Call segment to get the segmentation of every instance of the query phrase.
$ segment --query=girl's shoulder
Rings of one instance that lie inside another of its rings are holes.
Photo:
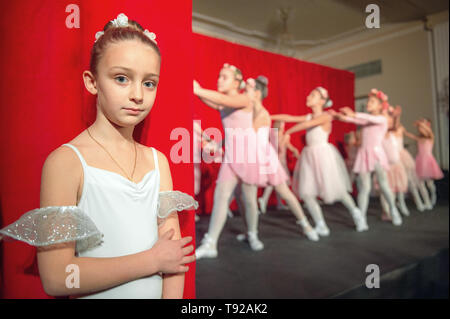
[[[136,145],[143,151],[147,158],[148,157],[149,157],[153,158],[153,150],[151,149],[154,149],[157,155],[158,163],[159,165],[163,164],[168,163],[167,156],[166,158],[165,154],[160,151],[156,148],[152,146],[147,146],[136,142]]]

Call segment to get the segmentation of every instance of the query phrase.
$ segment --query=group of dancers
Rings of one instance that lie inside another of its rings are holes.
[[[262,103],[268,94],[268,79],[262,76],[244,81],[242,73],[237,67],[226,63],[220,71],[216,91],[203,88],[194,79],[194,93],[208,106],[220,112],[225,134],[224,145],[225,149],[215,188],[213,207],[208,229],[195,253],[197,259],[218,257],[217,242],[224,226],[233,196],[245,218],[248,233],[237,236],[241,240],[247,240],[251,248],[256,251],[265,248],[258,236],[258,221],[260,212],[265,213],[270,195],[274,189],[280,206],[284,200],[288,209],[293,213],[307,238],[312,241],[318,241],[321,236],[329,236],[330,230],[323,215],[319,200],[327,204],[341,202],[347,209],[359,233],[368,230],[367,215],[372,183],[376,185],[383,209],[382,218],[399,227],[402,223],[402,214],[408,217],[409,211],[405,202],[405,194],[409,188],[419,211],[431,209],[436,202],[436,190],[434,180],[442,178],[443,174],[432,154],[434,139],[430,121],[425,118],[414,123],[418,130],[418,136],[407,132],[400,122],[401,107],[390,107],[386,94],[373,88],[368,94],[367,113],[355,112],[350,107],[343,107],[338,110],[325,110],[334,104],[324,87],[315,87],[307,97],[306,104],[312,113],[300,116],[284,114],[270,115]],[[334,119],[358,125],[359,130],[346,136],[347,160],[343,159],[340,153],[328,140]],[[300,153],[290,142],[290,135],[306,129],[306,144]],[[196,132],[202,139],[202,147],[214,152],[222,148],[197,127]],[[403,145],[403,135],[417,141],[418,153],[415,162]],[[252,132],[258,143],[238,143],[238,133],[228,133],[233,130],[237,132]],[[286,160],[286,151],[291,150],[298,159],[291,179]],[[253,154],[265,154],[266,162],[257,157],[256,161],[235,161],[236,154],[244,154],[244,159]],[[298,199],[303,200],[314,222],[314,228],[310,224]],[[357,181],[358,194],[356,203],[351,195],[353,179]],[[263,197],[257,198],[258,187],[265,187]],[[288,122],[296,124],[285,131],[284,125]],[[277,130],[270,130],[272,120]],[[196,194],[199,190],[197,181]]]

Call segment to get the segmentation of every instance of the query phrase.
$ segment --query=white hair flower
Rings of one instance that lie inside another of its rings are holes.
[[[112,24],[116,27],[124,27],[128,26],[128,18],[125,14],[121,13],[117,16],[117,18],[113,20],[111,20]]]
[[[125,27],[129,26],[128,22],[128,18],[124,13],[120,13],[115,20],[111,20],[112,25],[115,27]],[[155,33],[151,32],[146,29],[143,32],[150,40],[156,44],[157,44],[156,40],[156,36]],[[102,36],[104,35],[104,31],[98,31],[95,35],[95,43]]]
[[[104,33],[104,31],[98,31],[95,35],[95,43]]]
[[[144,33],[151,41],[152,41],[156,44],[157,44],[156,37],[155,33],[151,32],[146,29],[145,28]]]

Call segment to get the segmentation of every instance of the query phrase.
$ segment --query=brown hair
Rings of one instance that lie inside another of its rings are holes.
[[[141,41],[146,44],[150,45],[157,53],[160,58],[161,56],[160,51],[157,45],[147,37],[144,33],[144,28],[137,22],[133,20],[128,20],[128,27],[115,27],[111,20],[103,27],[104,34],[98,38],[98,39],[94,44],[91,52],[90,65],[90,71],[95,75],[97,75],[97,67],[101,57],[109,42],[116,43],[120,41],[127,40],[137,39]]]

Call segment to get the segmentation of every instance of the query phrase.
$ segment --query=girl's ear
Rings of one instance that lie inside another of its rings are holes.
[[[83,80],[86,88],[91,94],[96,95],[98,92],[96,85],[97,84],[96,81],[95,76],[89,71],[84,71],[83,74]]]

